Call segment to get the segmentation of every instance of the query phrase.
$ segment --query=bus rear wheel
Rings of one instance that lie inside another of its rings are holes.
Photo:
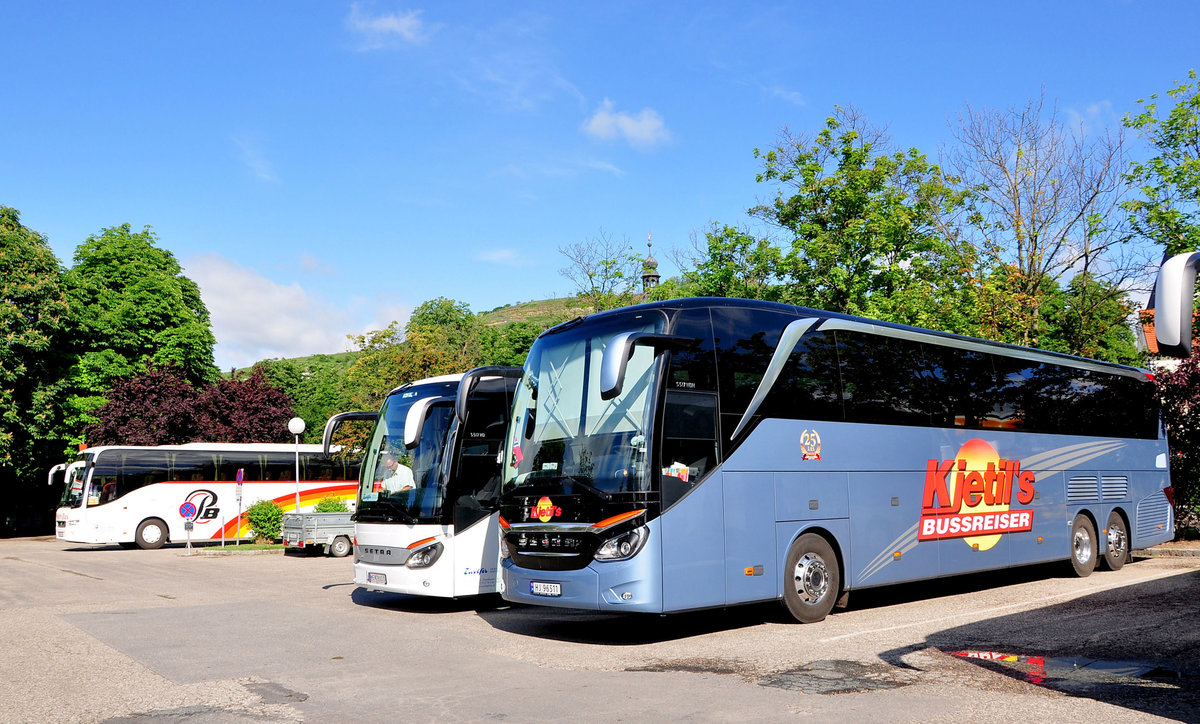
[[[1106,548],[1102,561],[1106,569],[1113,571],[1119,570],[1127,562],[1129,555],[1129,538],[1126,524],[1121,514],[1113,510],[1110,514],[1106,527]]]
[[[784,570],[783,602],[789,613],[800,623],[814,623],[823,620],[832,609],[838,597],[841,583],[840,571],[835,553],[826,539],[820,535],[809,533],[799,537],[789,548]]]
[[[156,549],[161,548],[166,541],[167,537],[167,530],[165,524],[161,521],[157,519],[149,519],[142,522],[138,527],[136,532],[135,541],[138,546],[143,549]]]
[[[1096,566],[1098,548],[1095,527],[1086,515],[1078,514],[1072,526],[1071,535],[1071,563],[1075,574],[1081,577],[1086,577],[1092,573]]]

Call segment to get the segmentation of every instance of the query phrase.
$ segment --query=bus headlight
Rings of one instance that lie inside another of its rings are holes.
[[[408,559],[405,564],[408,568],[426,568],[434,564],[440,556],[443,550],[443,546],[441,542],[436,542],[415,550],[411,552]]]
[[[633,557],[642,549],[648,537],[649,532],[647,526],[641,526],[632,530],[608,540],[602,544],[594,555],[595,560],[621,560]]]
[[[499,550],[501,559],[507,559],[511,558],[510,550],[504,535],[501,533],[499,543]]]

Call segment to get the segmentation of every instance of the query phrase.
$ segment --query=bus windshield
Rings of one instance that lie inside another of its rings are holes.
[[[401,523],[436,522],[440,517],[445,494],[438,472],[448,431],[454,416],[453,400],[459,382],[453,381],[433,382],[401,388],[385,399],[370,440],[361,478],[356,520],[367,522],[397,522]],[[425,412],[420,438],[412,450],[405,447],[405,426],[410,412],[416,403],[425,398],[440,400],[429,405]]]
[[[63,493],[59,507],[78,508],[82,505],[84,498],[84,477],[87,469],[84,462],[80,461],[72,464],[66,469]]]
[[[503,489],[506,493],[522,486],[568,479],[605,497],[613,493],[644,492],[650,487],[646,458],[646,443],[655,386],[655,353],[650,347],[636,346],[628,362],[621,393],[609,401],[600,398],[600,369],[604,348],[614,335],[624,332],[662,332],[666,322],[663,312],[647,311],[633,316],[623,315],[581,327],[569,328],[540,337],[531,348],[518,389],[505,450]]]

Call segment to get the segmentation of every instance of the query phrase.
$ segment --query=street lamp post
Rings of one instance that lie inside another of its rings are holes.
[[[305,431],[306,423],[302,418],[294,417],[288,423],[288,430],[294,435],[295,443],[295,478],[296,482],[295,499],[295,509],[298,514],[300,511],[300,466],[299,455],[300,435]]]

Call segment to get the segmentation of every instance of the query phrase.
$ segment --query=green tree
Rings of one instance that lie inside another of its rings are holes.
[[[685,273],[690,289],[698,296],[735,297],[754,299],[777,300],[783,295],[777,275],[781,272],[782,251],[767,239],[757,238],[742,230],[725,225],[714,224],[705,235],[705,244],[696,258],[692,260],[694,268]]]
[[[595,312],[633,304],[635,287],[641,278],[644,260],[633,253],[632,246],[627,238],[618,241],[601,229],[598,236],[558,248],[559,252],[568,259],[569,264],[560,270],[560,274],[573,283],[579,295]]]
[[[750,212],[787,234],[775,274],[782,284],[778,291],[779,300],[822,309],[906,322],[913,316],[913,305],[927,306],[962,286],[962,276],[947,276],[947,271],[968,266],[971,260],[946,231],[947,220],[963,208],[968,195],[915,148],[902,152],[879,152],[886,142],[881,132],[872,130],[853,109],[838,108],[811,141],[786,133],[776,148],[754,154],[764,162],[757,181],[775,183],[779,187],[773,202],[753,208]],[[763,245],[735,234],[730,240],[750,262],[748,278],[762,277],[774,254]],[[906,299],[902,306],[893,301],[899,295]]]
[[[1189,252],[1200,248],[1200,87],[1196,70],[1188,71],[1188,82],[1179,82],[1161,98],[1156,94],[1140,100],[1142,112],[1124,117],[1124,125],[1141,133],[1150,146],[1153,156],[1147,160],[1130,164],[1125,179],[1139,189],[1141,197],[1124,202],[1136,232],[1160,245],[1170,254]],[[1170,108],[1160,108],[1160,102]]]
[[[22,225],[18,210],[0,206],[0,331],[0,442],[0,477],[12,486],[0,506],[0,533],[30,532],[30,527],[46,522],[46,512],[53,512],[49,495],[62,491],[47,491],[43,476],[50,463],[61,459],[62,441],[61,410],[56,393],[56,383],[66,363],[61,353],[64,342],[62,335],[70,310],[61,281],[61,266],[42,235]]]
[[[104,393],[116,379],[132,376],[151,365],[178,369],[194,384],[212,383],[218,376],[212,353],[215,340],[210,330],[208,313],[195,282],[185,276],[173,253],[157,246],[158,236],[148,227],[134,233],[128,224],[104,229],[76,248],[73,265],[63,277],[73,311],[73,337],[78,355],[69,378],[68,425],[77,430],[96,420],[92,412],[104,403]]]
[[[296,360],[265,360],[255,365],[273,385],[285,393],[293,401],[295,414],[306,421],[305,442],[320,443],[324,426],[329,417],[336,413],[354,409],[354,401],[348,388],[346,374],[354,360],[350,354],[343,353],[335,355],[317,355]]]

